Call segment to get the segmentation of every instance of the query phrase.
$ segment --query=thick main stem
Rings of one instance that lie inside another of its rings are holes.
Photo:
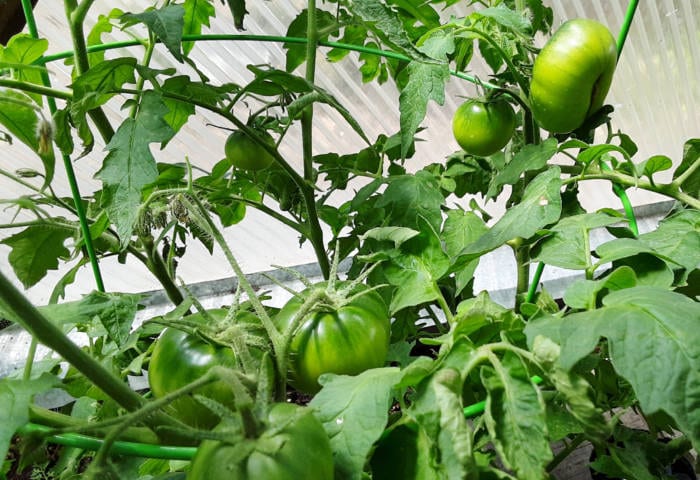
[[[303,110],[301,119],[304,174],[305,183],[302,190],[308,218],[309,239],[314,249],[323,276],[328,280],[329,272],[329,263],[324,244],[323,234],[320,224],[316,207],[316,202],[313,185],[314,178],[313,171],[313,102]],[[307,21],[306,66],[306,80],[310,83],[315,82],[316,55],[318,40],[316,4],[315,0],[308,0]]]

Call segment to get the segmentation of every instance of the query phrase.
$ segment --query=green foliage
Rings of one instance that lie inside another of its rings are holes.
[[[210,43],[191,40],[211,28],[218,8],[212,0],[184,0],[126,13],[114,8],[91,23],[73,12],[66,25],[86,38],[75,43],[70,87],[45,87],[47,41],[19,33],[0,49],[0,139],[22,142],[39,156],[44,172],[24,168],[0,173],[24,189],[19,197],[1,200],[16,214],[30,217],[1,226],[14,275],[25,288],[42,286],[50,270],[63,270],[49,297],[54,304],[91,260],[141,263],[159,282],[174,305],[171,313],[135,327],[135,316],[145,300],[139,295],[92,291],[78,301],[30,308],[0,273],[2,316],[54,337],[39,336],[57,357],[30,362],[34,380],[2,379],[0,398],[7,406],[0,431],[0,450],[4,455],[15,432],[27,423],[33,396],[57,385],[78,400],[58,413],[47,414],[33,406],[31,414],[64,430],[103,436],[119,431],[122,438],[151,444],[156,436],[178,444],[206,445],[210,455],[225,455],[220,467],[238,466],[254,450],[270,458],[285,450],[292,458],[303,452],[277,437],[302,416],[324,427],[313,433],[326,454],[329,439],[337,479],[541,479],[562,459],[549,448],[554,441],[591,442],[596,450],[595,470],[624,478],[659,478],[677,457],[700,444],[698,289],[700,254],[700,139],[687,140],[681,160],[659,155],[639,160],[633,139],[613,128],[613,107],[603,106],[575,132],[541,138],[528,105],[537,34],[549,34],[554,14],[543,0],[463,1],[468,13],[458,18],[450,9],[458,0],[346,0],[300,7],[287,27],[283,57],[264,65],[234,65],[247,75],[240,85],[208,78],[192,56],[194,46],[206,54]],[[386,365],[351,376],[324,375],[308,406],[277,422],[269,419],[270,407],[288,400],[293,328],[309,312],[318,317],[357,301],[327,292],[303,298],[284,332],[278,330],[280,311],[268,305],[269,292],[256,292],[235,258],[236,245],[225,242],[221,230],[245,221],[251,208],[291,229],[314,249],[323,277],[337,275],[335,261],[350,260],[347,282],[368,285],[390,308],[393,321]],[[516,129],[506,146],[485,157],[459,150],[444,159],[413,159],[430,104],[445,105],[447,83],[468,78],[514,108]],[[246,369],[213,368],[183,387],[155,400],[124,386],[151,366],[154,341],[165,327],[184,330],[204,345],[232,349]],[[356,62],[358,80],[395,88],[400,128],[368,138],[365,124],[332,88],[318,86],[310,50],[318,39],[329,62]],[[272,163],[258,171],[224,158],[209,168],[196,156],[165,163],[153,143],[164,149],[189,123],[216,117],[216,127],[242,132]],[[179,277],[178,265],[196,239],[211,253],[220,248],[237,279],[232,307],[214,321]],[[635,186],[678,202],[655,228],[637,235],[631,212],[586,211],[578,200],[579,185],[589,179],[610,181],[617,196]],[[151,479],[185,478],[188,462],[121,457],[106,443],[93,457],[87,476]],[[55,193],[53,140],[71,162],[105,144],[105,153],[94,152],[101,189],[73,200]],[[217,382],[231,405],[205,398],[201,404],[222,427],[203,432],[172,421],[172,402],[200,387],[197,382]],[[518,277],[514,296],[503,306],[492,292],[477,292],[481,257],[505,246],[512,251],[515,266],[501,265],[498,274]],[[312,113],[322,108],[351,129],[363,143],[348,151],[319,151],[312,139],[320,127]],[[538,262],[577,276],[557,300],[530,273]],[[125,50],[85,50],[113,37],[128,39],[147,31],[142,59]],[[68,479],[86,462],[79,449],[65,449],[51,472]],[[237,314],[248,314],[256,330],[255,347],[270,353],[253,362]],[[618,424],[617,414],[628,409],[641,413],[652,432],[630,432]],[[235,29],[242,30],[250,1],[225,0]],[[45,433],[38,433],[20,454],[26,462],[46,465],[37,448]],[[62,101],[60,110],[51,112],[56,131],[43,113],[44,93]],[[488,68],[488,83],[472,78],[476,59]],[[124,118],[114,125],[102,110],[121,105]],[[490,201],[505,202],[506,213],[492,220]],[[60,380],[45,372],[56,370],[60,357],[70,361]],[[77,331],[88,340],[78,348],[62,334]],[[666,445],[656,441],[657,432],[683,433]],[[154,68],[152,52],[172,58],[170,64]],[[592,247],[592,236],[605,230],[613,237]],[[350,200],[338,201],[340,191],[353,189]],[[196,309],[207,322],[194,323]]]

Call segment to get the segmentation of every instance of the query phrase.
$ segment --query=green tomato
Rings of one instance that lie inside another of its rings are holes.
[[[322,425],[309,409],[294,404],[280,403],[272,406],[267,419],[268,427],[259,438],[246,440],[242,442],[255,442],[251,445],[229,444],[211,440],[204,440],[197,450],[186,478],[190,480],[316,480],[332,480],[334,476],[333,455],[328,437]],[[244,448],[250,448],[246,455]]]
[[[290,384],[298,390],[307,393],[315,393],[321,388],[317,380],[321,374],[328,373],[356,375],[368,369],[381,367],[385,364],[390,338],[390,318],[386,305],[380,295],[374,291],[367,291],[367,287],[362,286],[357,290],[366,292],[338,308],[328,307],[319,307],[306,316],[293,334],[289,351],[290,373]],[[278,328],[283,332],[293,320],[303,303],[303,299],[294,296],[280,311],[275,318]],[[324,283],[314,288],[325,288]],[[302,292],[302,298],[310,292]]]
[[[530,91],[530,102],[534,118],[543,129],[556,133],[568,133],[580,127],[587,118],[601,108],[611,84],[617,60],[617,51],[616,42],[608,28],[596,21],[588,19],[576,19],[565,22],[544,46],[534,62]]]
[[[499,99],[483,101],[478,99],[470,99],[459,106],[454,115],[452,125],[454,137],[462,149],[468,153],[473,155],[485,157],[493,154],[505,147],[512,137],[516,126],[516,118],[512,107],[505,99]]]
[[[226,158],[234,167],[246,170],[255,171],[261,170],[269,167],[274,161],[273,156],[263,147],[252,139],[242,131],[234,131],[227,139],[225,145],[225,154]],[[264,137],[269,144],[274,147],[274,140],[266,131],[259,131],[260,135]]]
[[[210,343],[197,336],[168,326],[157,340],[149,363],[148,374],[149,384],[154,397],[160,398],[188,384],[204,375],[212,367],[218,365],[234,368],[238,368],[236,357],[231,348]],[[185,423],[198,428],[211,428],[218,423],[219,417],[189,394],[178,398],[169,405],[169,413]],[[231,388],[223,382],[218,381],[196,389],[194,393],[210,398],[232,409],[234,405]],[[227,313],[227,309],[214,309],[207,312],[215,319],[223,319]],[[258,321],[255,316],[247,312],[241,312],[238,321]],[[199,312],[186,317],[188,321],[205,323],[205,319]]]

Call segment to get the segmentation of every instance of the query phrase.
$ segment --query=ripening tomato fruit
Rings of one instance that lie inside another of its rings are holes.
[[[367,291],[367,286],[360,286],[354,293],[365,290],[362,295],[350,299],[347,303],[336,306],[321,306],[315,309],[304,318],[292,337],[289,354],[290,372],[290,385],[305,393],[316,393],[320,388],[318,377],[324,373],[356,375],[368,369],[381,367],[385,364],[390,338],[390,316],[385,303],[377,291]],[[298,297],[293,297],[274,318],[279,330],[284,331],[294,318],[304,302],[303,298],[311,291],[307,290]],[[325,288],[325,282],[312,288]]]
[[[534,63],[530,89],[530,102],[534,118],[543,129],[556,133],[568,133],[580,127],[587,118],[602,107],[611,84],[617,60],[617,52],[616,41],[607,27],[596,21],[588,19],[575,19],[566,22],[559,28],[541,50]]]
[[[469,99],[458,107],[454,115],[452,124],[454,137],[462,149],[473,155],[485,157],[493,154],[505,147],[512,137],[516,126],[516,119],[514,111],[510,104],[503,97],[491,100]]]
[[[269,167],[274,161],[273,156],[263,147],[252,139],[242,131],[234,131],[227,139],[225,145],[225,154],[226,158],[234,167],[246,170],[255,171],[261,170]],[[266,131],[259,131],[260,135],[264,137],[269,144],[274,147],[274,140]]]

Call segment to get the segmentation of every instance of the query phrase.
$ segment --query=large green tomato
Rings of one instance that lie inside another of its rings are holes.
[[[597,21],[586,19],[576,19],[565,22],[544,46],[534,62],[530,91],[530,102],[534,118],[543,129],[556,133],[568,133],[580,127],[587,118],[601,108],[610,87],[617,60],[617,51],[616,42],[609,30]]]
[[[390,319],[386,305],[380,295],[374,291],[365,291],[364,294],[339,307],[320,307],[305,317],[295,332],[291,341],[289,354],[290,370],[290,384],[302,392],[315,393],[321,388],[317,380],[322,373],[329,373],[355,375],[369,369],[383,366],[386,360],[390,337]],[[280,311],[275,318],[278,328],[284,331],[293,319],[303,303],[301,298],[293,297]],[[324,284],[320,284],[317,288],[325,288]]]
[[[228,444],[211,440],[207,440],[201,443],[193,459],[187,476],[189,480],[332,480],[334,476],[333,456],[329,439],[321,423],[307,408],[287,403],[279,403],[272,407],[267,419],[268,427],[258,439],[250,439],[243,442],[255,442],[244,446],[252,450],[245,456],[242,444]]]
[[[238,368],[236,357],[231,348],[209,343],[196,335],[189,334],[178,329],[167,327],[157,340],[149,363],[148,374],[149,384],[155,397],[160,398],[188,384],[204,375],[213,366],[219,365],[233,368]],[[175,400],[169,406],[169,413],[191,426],[207,429],[216,425],[220,418],[189,394]],[[234,405],[231,388],[224,383],[218,381],[199,388],[195,393],[212,399],[233,409]],[[223,319],[227,313],[227,309],[214,309],[207,312],[216,319]],[[238,321],[258,321],[255,317],[247,312],[242,312]],[[187,321],[202,322],[206,321],[199,312],[187,317]]]
[[[234,131],[227,139],[225,145],[225,151],[226,159],[234,166],[241,169],[253,171],[261,170],[270,166],[274,161],[273,156],[259,144],[252,139],[242,131]],[[264,137],[269,144],[274,147],[274,141],[270,135],[266,132],[260,131],[260,135]]]
[[[454,137],[462,149],[473,155],[485,157],[493,154],[505,147],[513,136],[516,124],[516,118],[512,106],[503,98],[484,101],[476,99],[468,100],[458,107],[454,115],[452,124]]]

